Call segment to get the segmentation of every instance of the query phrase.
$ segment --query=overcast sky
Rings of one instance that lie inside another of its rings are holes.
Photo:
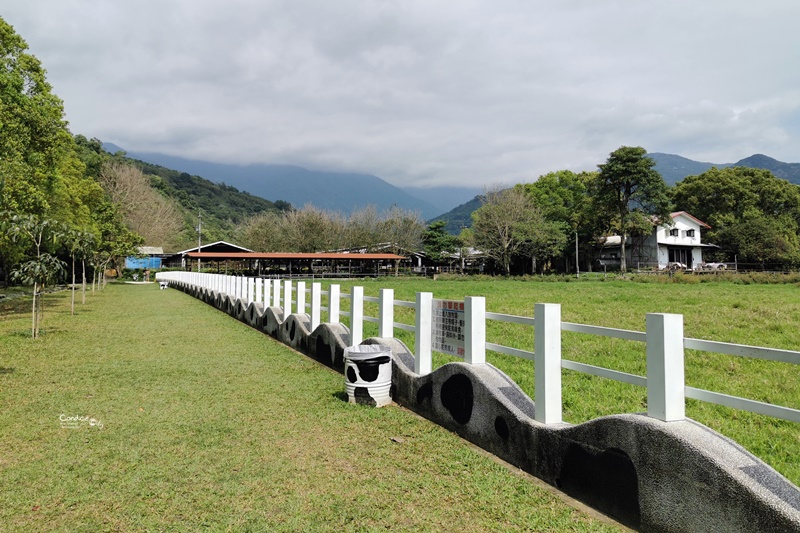
[[[790,0],[551,0],[2,0],[0,14],[25,40],[46,69],[55,93],[63,99],[70,130],[136,151],[150,151],[225,163],[286,163],[327,170],[344,170],[375,174],[398,186],[485,185],[530,181],[554,169],[592,170],[620,145],[633,145],[715,163],[733,162],[758,152],[789,162],[800,162],[800,1]]]

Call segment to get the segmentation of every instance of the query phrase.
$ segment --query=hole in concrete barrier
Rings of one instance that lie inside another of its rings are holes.
[[[474,404],[473,389],[471,381],[465,374],[454,374],[443,383],[441,390],[441,399],[442,403],[456,421],[461,424],[465,424],[470,421]]]
[[[632,528],[637,528],[640,523],[640,512],[638,494],[638,482],[636,469],[632,461],[624,451],[614,448],[610,448],[600,453],[593,453],[577,443],[568,444],[563,460],[561,470],[556,482],[558,487],[568,494],[596,508]]]
[[[510,434],[510,431],[507,423],[502,416],[497,416],[494,424],[497,435],[505,442],[507,442]]]
[[[289,334],[290,342],[294,342],[296,333],[296,327],[295,320],[291,322],[290,330]]]

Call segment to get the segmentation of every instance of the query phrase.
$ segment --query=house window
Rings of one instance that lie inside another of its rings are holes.
[[[693,229],[688,229],[686,233],[687,237],[692,237],[692,239],[695,235],[695,230]]]
[[[673,237],[675,237],[679,236],[679,229],[675,228],[669,230],[669,235]]]

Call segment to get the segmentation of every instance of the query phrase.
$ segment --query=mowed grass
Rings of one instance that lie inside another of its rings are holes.
[[[535,303],[561,303],[562,321],[641,331],[645,331],[646,313],[678,313],[684,315],[684,336],[688,337],[800,351],[800,284],[742,285],[726,281],[687,283],[645,283],[618,280],[554,281],[507,279],[471,279],[437,280],[387,277],[382,279],[341,282],[342,292],[349,292],[352,285],[364,286],[366,296],[377,296],[380,288],[393,288],[397,300],[415,301],[416,292],[432,292],[435,298],[461,300],[466,296],[485,296],[487,311],[532,317]],[[685,367],[687,385],[800,410],[800,365],[686,350]],[[687,399],[687,415],[738,442],[796,484],[800,485],[800,424]],[[564,419],[574,424],[604,415],[647,412],[646,389],[568,370],[562,370]],[[646,376],[646,356],[644,343],[565,332],[562,337],[563,358],[639,375]],[[487,341],[533,352],[533,327],[488,321]],[[529,396],[534,397],[534,369],[531,361],[488,351],[487,360],[511,376]],[[414,310],[395,307],[395,322],[414,324]],[[412,334],[396,328],[395,332],[413,351],[414,339]],[[378,316],[377,304],[365,303],[365,316]],[[456,359],[434,353],[434,367]],[[377,335],[377,325],[365,321],[365,336]],[[343,309],[349,309],[349,301],[343,300]]]
[[[176,290],[159,291],[156,286],[111,285],[94,295],[70,317],[68,292],[46,296],[42,339],[29,339],[28,299],[0,303],[0,530],[7,531],[557,531],[613,531],[618,527],[576,509],[529,477],[501,465],[447,431],[396,406],[376,409],[346,404],[342,377],[220,312]],[[83,417],[70,426],[65,417]]]

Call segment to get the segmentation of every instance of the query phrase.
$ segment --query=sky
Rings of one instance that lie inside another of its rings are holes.
[[[529,182],[553,170],[595,170],[619,146],[630,145],[707,162],[731,163],[759,152],[786,162],[800,162],[800,2],[792,0],[446,0],[0,0],[0,15],[28,42],[29,51],[41,60],[54,91],[63,101],[71,131],[137,152],[156,152],[214,162],[292,164],[314,169],[374,174],[397,186],[485,186]]]

